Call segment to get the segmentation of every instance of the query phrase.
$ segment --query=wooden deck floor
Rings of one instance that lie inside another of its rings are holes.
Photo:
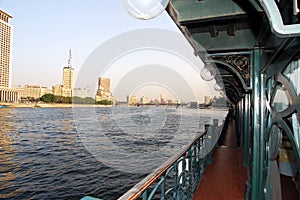
[[[236,133],[235,128],[235,124],[233,120],[229,122],[229,123],[224,140],[222,145],[215,150],[213,154],[213,163],[208,165],[207,169],[194,195],[193,200],[198,200],[202,199],[209,200],[240,200],[245,198],[245,186],[247,178],[247,171],[245,167],[243,167],[243,150],[237,147]]]

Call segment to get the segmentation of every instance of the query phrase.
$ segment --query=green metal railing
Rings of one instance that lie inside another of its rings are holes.
[[[179,153],[175,155],[164,165],[148,176],[125,194],[119,199],[128,199],[132,200],[139,199],[147,200],[156,199],[176,199],[181,200],[188,199],[192,199],[194,193],[199,183],[208,163],[210,162],[211,153],[213,148],[208,147],[207,145],[214,145],[213,139],[210,133],[212,133],[219,136],[220,131],[222,127],[214,128],[210,128],[204,132],[200,134]]]
[[[167,199],[186,200],[192,199],[194,194],[205,171],[207,164],[211,163],[211,155],[219,140],[224,128],[224,123],[220,126],[212,126],[208,124],[205,125],[205,131],[198,135],[178,153],[171,157],[167,162],[150,174],[148,176],[119,198],[119,200],[133,200],[140,199],[144,200],[159,199],[163,200]],[[100,200],[97,198],[86,196],[80,200]]]

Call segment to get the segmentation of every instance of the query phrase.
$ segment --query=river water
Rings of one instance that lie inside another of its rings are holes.
[[[0,110],[0,199],[79,199],[84,196],[89,195],[104,199],[116,199],[137,183],[149,173],[160,165],[195,137],[199,132],[203,131],[204,123],[212,123],[212,119],[218,118],[221,124],[226,114],[223,110],[200,110],[184,108],[138,107],[117,107],[115,108],[22,108],[13,109],[7,108]]]

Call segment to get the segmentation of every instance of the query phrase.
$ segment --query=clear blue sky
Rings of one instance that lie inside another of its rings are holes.
[[[144,28],[159,28],[178,31],[178,29],[168,15],[165,13],[154,19],[145,21],[136,19],[128,15],[122,5],[121,0],[22,0],[0,0],[0,8],[14,17],[10,21],[14,28],[13,51],[13,75],[12,82],[13,86],[29,84],[35,84],[50,87],[57,84],[61,84],[62,74],[62,68],[67,65],[69,48],[72,48],[73,59],[72,64],[77,73],[91,52],[105,41],[119,34],[132,30]]]
[[[0,0],[0,8],[14,17],[10,22],[14,27],[13,69],[13,85],[22,85],[27,83],[51,86],[61,82],[61,75],[62,67],[67,64],[68,54],[68,49],[71,48],[73,52],[73,67],[78,70],[86,58],[94,49],[104,41],[123,32],[140,28],[149,27],[161,27],[176,30],[175,26],[166,14],[152,20],[146,21],[137,20],[129,16],[123,8],[120,0],[101,1],[97,0]]]

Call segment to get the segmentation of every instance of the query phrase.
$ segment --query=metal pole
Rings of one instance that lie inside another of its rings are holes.
[[[264,155],[263,157],[264,150],[263,145],[264,147],[264,136],[261,130],[261,111],[262,107],[261,94],[261,79],[260,52],[259,48],[255,48],[253,54],[254,52],[253,63],[253,97],[252,101],[253,113],[252,127],[253,137],[253,144],[252,148],[253,152],[252,175],[252,187],[251,196],[252,200],[262,199],[264,198],[263,169],[263,163]]]
[[[249,152],[250,154],[249,148],[249,144],[250,132],[249,127],[251,127],[250,120],[250,113],[251,99],[251,95],[249,94],[245,94],[244,101],[244,166],[249,166]]]
[[[241,107],[241,116],[239,124],[240,128],[239,129],[239,145],[242,147],[244,147],[244,143],[245,131],[244,132],[245,128],[245,122],[244,124],[245,115],[245,96],[241,101],[240,103]]]

